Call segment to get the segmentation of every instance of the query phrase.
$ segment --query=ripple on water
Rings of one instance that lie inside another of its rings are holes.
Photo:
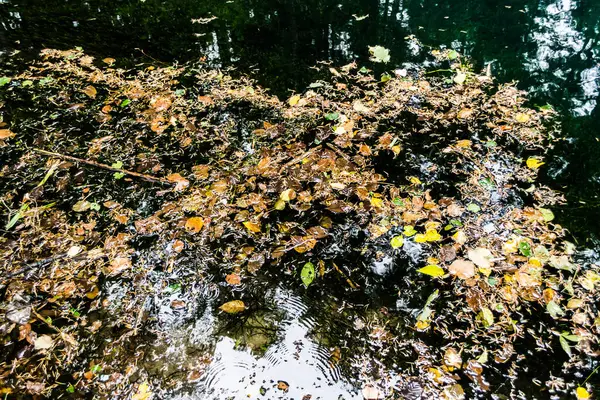
[[[352,385],[344,381],[338,368],[331,363],[331,355],[328,349],[311,340],[311,331],[316,325],[315,319],[307,315],[308,308],[301,298],[279,288],[274,295],[274,301],[277,307],[286,313],[283,319],[278,325],[278,339],[266,351],[262,357],[254,356],[249,349],[238,349],[234,339],[227,337],[221,337],[216,344],[212,362],[196,392],[197,398],[206,399],[245,399],[249,398],[276,399],[301,399],[307,395],[312,395],[312,399],[337,399],[340,395],[345,399],[358,399],[362,398]],[[278,388],[279,382],[284,382],[288,389],[285,391]]]

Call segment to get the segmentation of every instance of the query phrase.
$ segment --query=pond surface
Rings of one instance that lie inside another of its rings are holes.
[[[533,105],[552,104],[561,114],[565,140],[552,151],[544,179],[550,187],[564,191],[569,204],[556,211],[557,222],[568,228],[582,247],[597,247],[600,234],[600,138],[598,128],[600,121],[600,1],[565,1],[399,0],[303,0],[203,0],[142,0],[118,1],[0,0],[0,49],[4,57],[14,49],[36,52],[45,47],[69,49],[79,45],[92,56],[117,58],[120,66],[180,62],[204,58],[214,67],[231,68],[251,76],[282,99],[302,90],[320,76],[311,66],[320,61],[339,65],[369,59],[368,46],[380,45],[390,49],[391,59],[387,71],[425,62],[424,52],[411,46],[406,37],[412,35],[431,47],[450,47],[472,58],[475,70],[488,68],[500,82],[519,81],[519,87],[530,92]],[[366,296],[351,304],[336,297],[338,290],[323,289],[317,298],[307,298],[274,282],[275,278],[266,273],[250,291],[265,305],[242,324],[214,321],[211,305],[219,299],[218,289],[199,288],[195,293],[172,291],[147,301],[163,330],[143,358],[147,369],[166,379],[177,379],[176,370],[180,367],[202,376],[198,384],[165,391],[164,396],[181,399],[258,397],[308,399],[362,398],[355,383],[336,368],[336,349],[349,343],[359,347],[361,324],[381,316],[361,314],[366,305],[390,306],[390,298],[405,290],[394,305],[406,318],[414,317],[430,293],[409,293],[410,282],[387,284],[392,258],[371,264],[373,280]],[[161,305],[197,295],[199,308],[180,315]],[[198,355],[209,350],[213,355],[212,362],[203,365]]]

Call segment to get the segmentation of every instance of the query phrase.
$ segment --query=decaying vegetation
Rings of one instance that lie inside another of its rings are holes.
[[[539,372],[539,381],[526,384],[543,393],[588,398],[592,388],[584,380],[598,354],[600,276],[597,265],[575,261],[575,249],[550,211],[563,197],[535,181],[546,150],[558,136],[551,107],[527,108],[525,95],[512,84],[498,85],[490,76],[474,74],[456,52],[433,52],[439,63],[449,63],[449,80],[419,71],[402,71],[376,79],[368,69],[352,64],[340,68],[324,67],[332,77],[282,102],[247,80],[204,68],[201,64],[121,70],[112,59],[97,60],[79,51],[44,50],[40,59],[14,75],[1,78],[0,172],[3,232],[0,242],[1,393],[16,396],[36,395],[56,398],[94,393],[100,397],[145,399],[165,388],[201,378],[202,368],[181,365],[177,379],[166,380],[148,372],[139,344],[153,340],[170,327],[161,326],[156,315],[161,304],[192,318],[204,304],[199,300],[213,289],[218,300],[209,311],[232,320],[253,313],[252,299],[240,285],[251,288],[256,275],[268,269],[294,288],[315,292],[334,285],[344,301],[363,300],[374,274],[368,265],[388,258],[406,280],[392,283],[399,295],[419,287],[419,295],[408,300],[414,312],[389,305],[375,309],[370,317],[356,317],[348,329],[352,336],[368,338],[368,344],[361,348],[332,344],[332,359],[350,376],[358,376],[366,398],[470,398],[497,393],[515,397],[524,389],[517,376],[540,360],[554,359],[559,368]],[[575,371],[587,372],[575,380]]]

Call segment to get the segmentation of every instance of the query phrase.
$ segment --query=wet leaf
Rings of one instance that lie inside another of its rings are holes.
[[[188,187],[190,183],[188,183],[190,182],[178,173],[174,173],[172,174],[171,174],[166,177],[168,181],[175,183],[175,190],[178,191],[182,191]]]
[[[131,268],[132,266],[131,261],[129,258],[125,257],[117,257],[112,260],[110,266],[109,264],[108,270],[110,275],[116,275],[121,273]]]
[[[204,224],[204,219],[201,217],[192,217],[187,219],[185,226],[186,230],[192,233],[197,233],[203,228]]]
[[[301,271],[301,279],[305,286],[308,287],[313,281],[315,277],[315,267],[313,263],[309,262],[307,262],[303,267]]]
[[[287,189],[282,192],[280,196],[280,199],[286,202],[290,202],[292,200],[296,198],[296,192],[292,189]]]
[[[519,250],[523,256],[529,257],[532,255],[531,248],[529,243],[525,241],[520,241],[519,244]]]
[[[390,242],[391,245],[393,249],[397,249],[402,247],[404,243],[404,239],[402,235],[398,235],[398,236],[393,237]]]
[[[436,265],[428,265],[424,267],[417,270],[417,272],[434,277],[440,277],[446,274],[445,273],[445,272],[440,266]]]
[[[80,200],[82,201],[79,201],[73,205],[72,210],[76,212],[84,212],[90,209],[91,208],[91,204],[90,202],[85,200]]]
[[[13,132],[8,129],[0,129],[0,140],[7,139],[14,137],[15,135]]]
[[[370,60],[374,62],[383,63],[388,63],[390,60],[390,54],[389,50],[381,46],[369,46],[369,51],[371,55]]]
[[[132,400],[148,400],[152,397],[152,393],[149,388],[149,386],[147,382],[142,382],[138,387],[138,389],[136,393],[132,396]]]
[[[36,350],[43,350],[51,348],[54,344],[54,341],[51,336],[47,335],[40,335],[35,341],[34,346]]]
[[[493,258],[492,254],[488,249],[484,248],[475,248],[477,249],[472,249],[468,251],[468,258],[476,265],[481,268],[490,268],[491,264],[490,259]]]
[[[572,355],[571,347],[570,346],[566,339],[562,336],[559,336],[559,341],[561,346],[566,353],[571,357]]]
[[[241,278],[238,274],[232,273],[233,274],[228,274],[225,279],[228,284],[233,286],[240,285],[241,283]]]
[[[478,316],[486,328],[492,326],[494,323],[494,317],[492,312],[489,308],[485,307],[482,307],[479,315]]]
[[[447,54],[448,59],[450,60],[454,60],[458,58],[459,57],[459,53],[458,52],[454,50],[450,50]]]
[[[95,87],[90,85],[91,86],[87,86],[84,90],[83,88],[83,93],[87,95],[87,96],[91,98],[95,98],[97,94],[97,89],[96,91]]]
[[[406,225],[403,229],[403,234],[408,237],[410,237],[416,234],[417,232],[414,228],[414,227],[410,225]]]
[[[0,77],[0,87],[1,87],[11,82],[12,79],[9,77]]]
[[[544,208],[539,208],[540,213],[541,212],[544,219],[544,221],[548,222],[552,221],[555,217],[552,211],[548,209]]]
[[[260,224],[255,223],[250,221],[247,221],[243,222],[243,224],[249,232],[259,233],[261,232],[261,228]]]
[[[286,203],[284,200],[280,199],[278,199],[274,205],[274,207],[275,209],[280,211],[285,209],[286,205]]]
[[[462,259],[456,259],[448,268],[450,274],[454,275],[461,279],[467,279],[473,277],[475,274],[475,264],[469,261]]]
[[[559,305],[553,301],[549,301],[547,305],[547,311],[551,316],[552,318],[556,319],[560,317],[565,315],[565,313]]]
[[[428,242],[433,242],[440,241],[442,238],[440,234],[435,230],[431,229],[430,229],[428,230],[427,230],[424,236],[425,240]]]
[[[339,113],[335,112],[331,113],[328,113],[324,115],[326,119],[330,121],[334,121],[338,119],[339,117]]]
[[[239,300],[232,300],[220,306],[219,309],[229,314],[234,314],[242,312],[246,309],[246,307],[243,301]]]
[[[576,392],[576,394],[577,400],[586,400],[591,398],[591,396],[589,392],[584,388],[580,386],[581,387],[577,387]]]
[[[131,100],[129,99],[125,99],[120,103],[120,107],[123,108],[127,106],[131,103]]]
[[[533,170],[537,170],[538,169],[543,165],[546,163],[542,161],[539,158],[531,157],[527,159],[526,162],[527,167]]]

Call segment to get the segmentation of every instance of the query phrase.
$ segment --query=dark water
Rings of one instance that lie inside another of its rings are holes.
[[[519,81],[519,86],[531,93],[534,105],[552,104],[561,114],[564,136],[569,139],[553,150],[548,160],[546,182],[566,192],[570,204],[557,211],[559,221],[574,233],[579,242],[592,246],[600,235],[600,188],[599,135],[600,109],[598,102],[600,79],[600,0],[467,0],[459,2],[451,0],[336,0],[203,0],[140,0],[118,1],[0,0],[0,49],[36,50],[44,47],[67,48],[78,46],[95,55],[139,62],[181,62],[202,57],[215,66],[232,66],[241,72],[250,74],[280,97],[287,97],[292,90],[301,90],[318,76],[311,67],[318,61],[331,61],[338,65],[354,60],[367,62],[369,45],[383,45],[391,50],[390,70],[407,63],[423,61],[423,54],[415,51],[404,38],[413,34],[426,45],[451,47],[472,57],[476,70],[491,64],[491,71],[500,82]]]

